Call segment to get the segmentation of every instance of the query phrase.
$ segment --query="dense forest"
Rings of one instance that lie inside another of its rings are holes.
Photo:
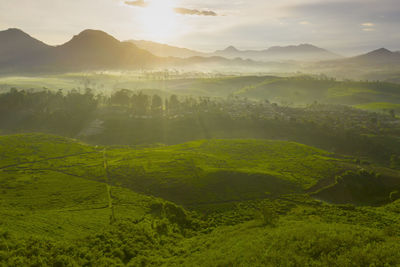
[[[361,159],[372,159],[388,165],[399,165],[398,161],[400,148],[400,125],[396,110],[388,109],[384,112],[371,112],[343,105],[334,105],[314,103],[301,107],[281,105],[264,100],[250,100],[246,98],[234,97],[223,98],[171,96],[164,97],[126,90],[119,90],[108,96],[101,94],[95,94],[89,88],[81,92],[73,90],[65,94],[60,91],[56,92],[48,90],[30,91],[12,89],[8,92],[0,95],[0,112],[1,132],[6,133],[43,132],[81,139],[92,144],[115,145],[147,145],[155,143],[176,144],[193,140],[235,138],[256,138],[290,140],[321,148],[333,152],[352,155]]]

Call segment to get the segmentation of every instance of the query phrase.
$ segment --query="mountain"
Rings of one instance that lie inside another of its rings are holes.
[[[138,47],[142,49],[146,50],[155,55],[161,57],[170,57],[185,58],[199,56],[207,56],[208,54],[185,48],[182,48],[154,42],[150,41],[140,40],[130,40],[126,42],[129,42],[134,44]]]
[[[346,61],[350,63],[361,64],[371,66],[386,64],[400,64],[400,53],[394,52],[391,51],[385,48],[382,48],[375,50],[368,53],[351,58]]]
[[[49,53],[52,49],[52,47],[34,38],[22,31],[18,29],[9,29],[4,31],[0,31],[0,66],[5,66],[9,68],[13,68],[19,64],[31,65],[36,61],[37,57],[45,53]]]
[[[146,50],[140,48],[131,42],[122,42],[102,31],[94,30],[85,30],[80,33],[64,44],[57,46],[49,46],[31,37],[27,34],[20,30],[12,29],[0,33],[0,39],[2,42],[0,48],[0,55],[2,55],[0,62],[0,73],[6,74],[13,73],[22,73],[43,72],[41,73],[114,69],[118,70],[129,69],[168,68],[181,68],[200,70],[206,69],[211,70],[225,68],[242,68],[254,67],[258,68],[263,67],[263,63],[250,60],[236,59],[231,60],[226,58],[213,56],[213,54],[204,54],[188,57],[189,58],[174,57],[170,54],[164,52],[165,57],[159,57]],[[175,50],[174,54],[179,54],[179,51],[186,51],[186,56],[190,56],[193,52],[187,49],[169,47],[169,51]]]
[[[121,42],[110,35],[104,32],[96,30],[86,30],[75,36],[68,42],[60,46],[56,47],[54,58],[60,67],[70,67],[75,69],[80,68],[87,69],[110,68],[146,67],[157,61],[157,58],[149,52],[141,49],[130,43]]]
[[[96,30],[86,30],[75,36],[71,40],[64,44],[59,46],[49,46],[31,37],[27,34],[20,30],[15,29],[11,29],[0,33],[0,70],[3,72],[10,72],[19,71],[26,72],[39,71],[44,72],[57,70],[58,71],[74,71],[98,69],[108,69],[145,68],[162,61],[148,51],[141,49],[130,43],[121,42],[113,37],[104,32]]]
[[[271,47],[265,50],[239,50],[235,47],[231,46],[223,50],[219,50],[215,52],[216,55],[225,57],[229,58],[233,58],[240,57],[246,59],[258,60],[267,61],[286,61],[290,60],[301,61],[317,61],[322,60],[337,59],[341,57],[327,50],[308,44],[301,44],[297,46],[284,46],[286,47],[277,46]]]
[[[214,52],[214,55],[230,58],[237,58],[239,57],[248,58],[248,55],[244,56],[246,54],[251,51],[241,51],[237,49],[237,48],[233,46],[229,46],[223,50],[218,50]]]
[[[230,46],[225,49],[216,51],[212,53],[205,53],[193,50],[168,45],[155,42],[140,40],[142,41],[133,40],[128,41],[129,42],[134,44],[140,48],[144,49],[159,57],[175,57],[180,58],[199,57],[222,57],[230,59],[242,58],[243,59],[250,59],[256,61],[287,61],[291,60],[302,61],[314,61],[336,59],[340,58],[340,56],[321,48],[307,44],[303,44],[296,46],[293,45],[284,47],[276,46],[263,50],[240,50],[233,46]]]

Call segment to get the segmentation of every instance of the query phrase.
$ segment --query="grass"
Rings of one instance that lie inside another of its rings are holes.
[[[190,142],[179,145],[165,146],[161,145],[149,147],[97,147],[86,145],[75,140],[40,134],[0,136],[3,154],[0,160],[0,169],[19,179],[7,178],[14,183],[31,183],[32,177],[43,177],[42,173],[64,176],[101,183],[108,183],[118,187],[124,187],[139,193],[163,198],[176,203],[190,206],[211,203],[218,203],[276,197],[283,194],[302,193],[320,188],[320,184],[326,186],[327,181],[334,181],[334,177],[350,170],[356,170],[360,167],[347,157],[340,157],[329,152],[293,142],[262,140],[203,140]],[[389,173],[380,168],[384,179],[397,186],[396,178],[398,173],[394,170]],[[375,165],[370,165],[369,169],[374,169]],[[107,160],[107,172],[104,166]]]
[[[189,234],[185,230],[185,226],[167,214],[160,217],[138,222],[120,220],[120,222],[85,238],[78,238],[74,240],[57,241],[44,239],[19,239],[2,231],[0,225],[0,261],[9,265],[23,265],[41,262],[41,264],[66,266],[73,265],[119,266],[123,265],[134,266],[305,266],[398,266],[399,262],[399,241],[398,202],[380,208],[345,206],[332,206],[311,199],[287,196],[287,198],[273,201],[265,200],[261,202],[242,202],[228,212],[217,212],[218,215],[232,221],[251,209],[255,210],[267,206],[277,211],[277,221],[272,225],[266,225],[257,218],[252,217],[243,222],[236,222],[231,225],[212,224],[210,220],[197,228]]]
[[[1,136],[0,183],[0,265],[11,266],[80,266],[84,265],[105,266],[289,266],[395,266],[400,264],[399,225],[400,200],[378,207],[343,205],[332,205],[315,200],[305,194],[305,190],[328,177],[356,167],[346,160],[325,151],[292,142],[260,140],[203,140],[172,146],[134,147],[93,147],[71,139],[39,134]],[[161,196],[190,206],[195,212],[190,212],[172,203],[152,196]],[[117,221],[109,220],[112,213],[106,181],[111,182],[111,202]]]
[[[377,112],[377,111],[386,113],[391,110],[398,111],[400,111],[400,104],[397,104],[385,102],[381,102],[377,103],[372,103],[357,105],[355,107],[360,109]]]
[[[109,225],[111,212],[105,180],[106,173],[103,164],[103,155],[101,150],[80,143],[74,140],[41,134],[25,134],[27,135],[0,136],[1,147],[0,170],[0,224],[11,232],[24,236],[45,236],[51,238],[74,238],[98,232]],[[150,205],[161,201],[150,197],[143,196],[124,188],[113,187],[112,192],[115,212],[117,217],[123,218],[140,219],[150,211]]]
[[[191,204],[209,202],[216,202],[265,197],[277,193],[298,192],[309,188],[321,180],[345,168],[345,161],[336,158],[331,154],[327,152],[292,142],[256,140],[203,140],[172,146],[134,150],[124,149],[108,150],[110,170],[115,180],[126,186],[145,193],[148,192],[181,204]]]
[[[178,145],[143,148],[107,148],[106,152],[109,182],[116,186],[123,186],[138,192],[164,198],[185,205],[263,198],[288,193],[302,192],[314,186],[322,179],[331,178],[345,170],[357,168],[347,159],[341,159],[328,152],[292,142],[260,140],[201,140]],[[108,180],[104,166],[104,148],[89,146],[70,139],[38,134],[28,134],[26,135],[2,136],[0,142],[3,153],[0,162],[0,167],[3,171],[19,173],[31,173],[38,177],[41,171],[104,183]]]

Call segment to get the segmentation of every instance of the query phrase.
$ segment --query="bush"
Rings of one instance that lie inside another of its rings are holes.
[[[278,222],[279,218],[279,216],[274,210],[269,207],[265,206],[263,206],[260,210],[260,215],[262,223],[265,226],[276,226]]]

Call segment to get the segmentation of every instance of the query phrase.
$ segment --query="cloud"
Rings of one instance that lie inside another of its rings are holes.
[[[190,15],[207,16],[218,16],[216,12],[208,10],[203,11],[195,9],[179,8],[175,8],[174,10],[177,14],[186,15]]]
[[[364,22],[366,23],[362,23],[361,26],[363,27],[362,30],[363,31],[367,32],[371,32],[375,31],[375,24],[370,22]]]
[[[219,15],[215,12],[210,10],[205,10],[191,9],[179,7],[178,8],[174,8],[174,12],[178,14],[185,15],[205,16],[217,16]],[[125,1],[125,4],[131,6],[139,7],[144,8],[148,6],[149,5],[147,1],[146,3],[145,0],[133,0],[131,1]]]
[[[127,5],[139,7],[146,7],[148,6],[148,2],[147,4],[144,0],[137,0],[133,1],[125,1],[126,6]]]
[[[374,27],[375,25],[376,24],[369,22],[365,22],[367,23],[362,23],[361,26],[366,27]]]
[[[362,31],[369,32],[375,31],[375,29],[373,28],[363,28]]]
[[[302,21],[298,23],[301,25],[308,25],[312,24],[308,21]]]

